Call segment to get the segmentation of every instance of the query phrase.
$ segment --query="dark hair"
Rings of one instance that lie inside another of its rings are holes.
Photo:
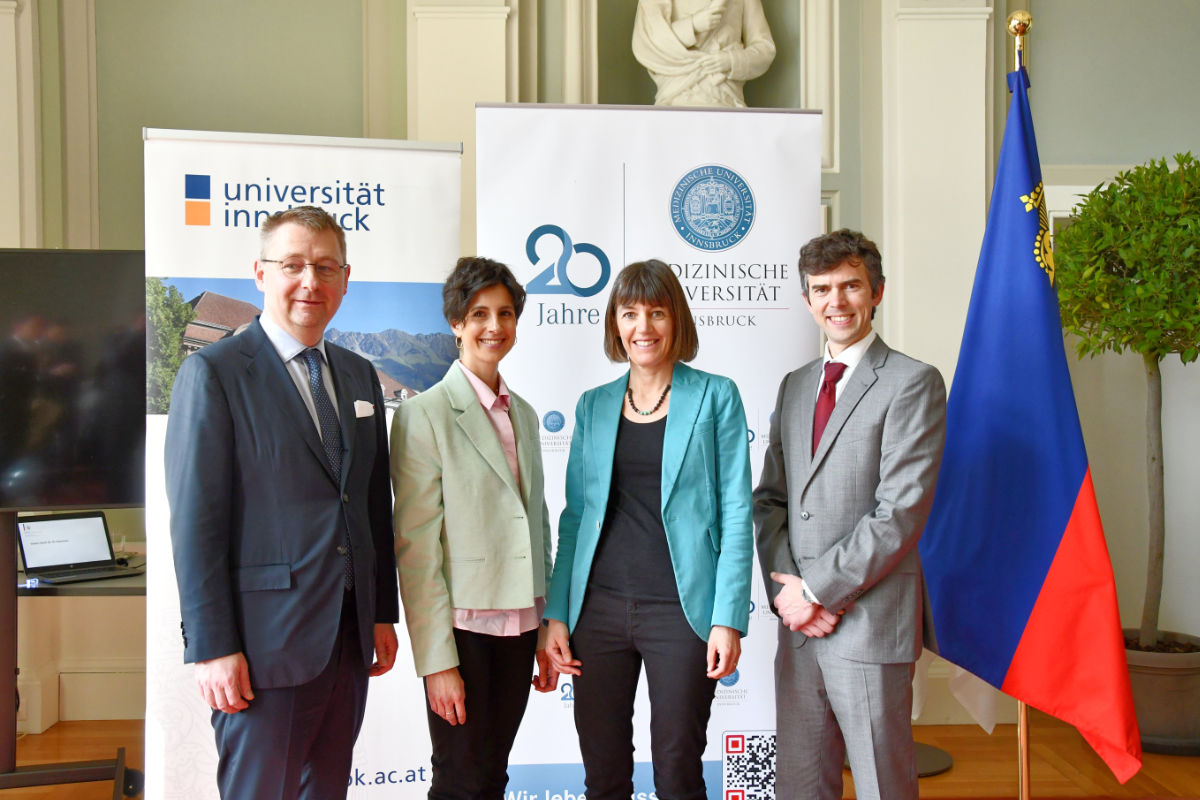
[[[844,229],[813,238],[801,248],[799,262],[803,292],[807,299],[809,291],[808,277],[822,274],[835,269],[846,261],[855,266],[862,264],[866,269],[873,297],[883,288],[885,280],[882,269],[882,260],[877,246],[860,232]]]
[[[605,315],[604,352],[612,362],[627,362],[628,358],[617,327],[616,316],[618,307],[642,303],[664,307],[668,310],[673,324],[673,333],[670,354],[672,361],[690,362],[698,353],[698,333],[683,289],[677,277],[668,265],[659,260],[652,259],[633,263],[623,268],[614,280]]]
[[[330,231],[335,233],[343,262],[345,262],[347,253],[345,233],[334,217],[322,208],[314,206],[297,206],[273,214],[264,221],[260,230],[260,248],[265,248],[273,233],[281,226],[288,223],[299,225],[313,232]]]
[[[516,315],[520,317],[525,304],[526,292],[506,265],[488,258],[478,257],[461,257],[443,285],[442,292],[444,317],[451,326],[465,319],[472,300],[478,292],[496,285],[503,285],[510,294]]]

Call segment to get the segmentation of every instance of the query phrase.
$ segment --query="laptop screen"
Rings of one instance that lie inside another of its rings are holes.
[[[101,511],[81,514],[51,515],[18,518],[17,525],[22,555],[27,570],[34,570],[110,561],[114,559],[104,517]]]

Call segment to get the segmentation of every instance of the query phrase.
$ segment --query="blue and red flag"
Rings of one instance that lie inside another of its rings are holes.
[[[947,413],[947,440],[932,512],[919,544],[930,595],[939,654],[1015,698],[1075,726],[1122,783],[1141,767],[1141,748],[1129,681],[1112,570],[1103,534],[1067,364],[1057,298],[1044,191],[1027,93],[1028,77],[1023,67],[1008,76],[1011,100],[989,214]]]

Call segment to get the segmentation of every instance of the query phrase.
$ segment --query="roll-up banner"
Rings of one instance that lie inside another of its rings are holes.
[[[613,276],[626,264],[655,257],[669,264],[681,280],[700,334],[697,368],[734,378],[745,405],[755,481],[760,471],[778,384],[785,373],[819,354],[819,335],[804,304],[797,266],[799,246],[820,232],[820,117],[817,113],[770,110],[704,110],[592,106],[482,105],[477,107],[477,220],[479,253],[507,263],[529,292],[515,347],[502,366],[506,381],[539,411],[547,497],[553,521],[564,505],[564,476],[576,402],[582,391],[618,377],[627,367],[608,363],[602,351],[604,312]],[[773,765],[775,623],[755,569],[750,630],[737,671],[717,686],[705,757],[708,797],[771,797]],[[533,694],[512,755],[508,796],[516,800],[575,800],[585,791],[573,717],[572,683],[564,678],[553,695]],[[648,706],[643,678],[635,714],[635,798],[653,798]]]
[[[149,374],[146,448],[147,606],[146,798],[217,799],[215,750],[209,712],[195,685],[192,666],[184,663],[163,471],[163,448],[170,388],[180,353],[187,354],[235,333],[262,311],[262,296],[252,280],[252,266],[259,253],[258,229],[267,215],[297,205],[319,205],[333,214],[345,230],[351,275],[347,293],[325,336],[374,362],[389,408],[438,381],[458,354],[441,313],[440,285],[459,254],[461,146],[394,141],[160,130],[145,130],[145,200]],[[407,636],[399,624],[400,648],[394,671],[370,682],[369,704],[351,778],[351,797],[419,797],[428,790],[429,745],[421,684],[415,676]],[[365,780],[365,763],[382,771]]]

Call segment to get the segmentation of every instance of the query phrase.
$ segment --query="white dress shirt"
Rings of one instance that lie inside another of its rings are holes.
[[[302,355],[309,347],[301,343],[273,321],[264,313],[259,318],[262,328],[289,372],[310,415],[316,430],[320,435],[320,423],[310,386],[308,367]],[[325,349],[325,341],[323,337],[315,346],[322,355],[322,381],[335,411],[340,419],[337,398]]]

